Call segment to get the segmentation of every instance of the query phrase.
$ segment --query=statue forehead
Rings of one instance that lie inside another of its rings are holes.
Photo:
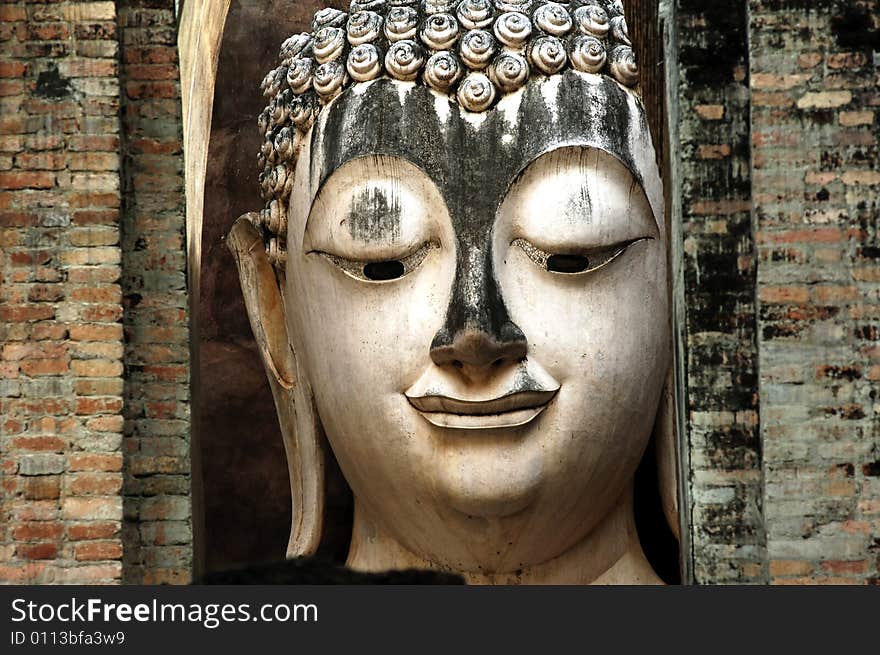
[[[310,185],[315,194],[333,173],[348,162],[376,154],[404,158],[425,172],[437,185],[447,201],[484,204],[492,215],[514,180],[532,162],[546,153],[568,145],[597,148],[619,159],[641,185],[645,186],[637,151],[650,137],[640,100],[608,77],[569,72],[563,75],[530,81],[519,93],[506,97],[496,108],[478,115],[464,111],[457,103],[420,85],[410,85],[385,79],[354,87],[336,99],[313,128],[309,157]]]

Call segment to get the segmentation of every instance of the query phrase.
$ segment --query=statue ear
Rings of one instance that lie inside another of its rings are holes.
[[[235,221],[227,238],[227,243],[235,258],[238,269],[241,287],[254,336],[267,371],[282,388],[289,389],[295,385],[294,373],[295,363],[287,333],[285,314],[281,291],[276,273],[268,258],[262,237],[246,214]]]
[[[287,330],[283,286],[267,255],[262,236],[250,220],[253,215],[244,215],[234,223],[227,238],[227,244],[236,259],[242,291],[248,315],[274,397],[288,462],[293,510],[291,532],[287,553],[288,557],[308,556],[316,552],[321,538],[325,498],[325,448],[309,382],[298,368]]]
[[[672,368],[670,367],[662,394],[655,422],[654,432],[661,502],[666,521],[677,540],[681,541],[679,494],[679,462],[675,423],[674,384]]]

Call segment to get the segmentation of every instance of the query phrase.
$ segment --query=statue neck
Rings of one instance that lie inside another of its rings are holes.
[[[516,572],[500,572],[491,574],[455,571],[463,575],[468,584],[663,584],[645,557],[638,539],[633,515],[632,492],[631,488],[621,498],[615,507],[601,523],[581,541],[555,558]],[[347,566],[356,570],[376,572],[397,569],[438,569],[437,565],[411,552],[385,531],[368,514],[355,498],[354,528]]]

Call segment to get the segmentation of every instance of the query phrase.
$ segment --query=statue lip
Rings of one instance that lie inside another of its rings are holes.
[[[532,389],[515,392],[493,399],[483,400],[468,400],[440,395],[407,396],[408,401],[429,422],[439,427],[462,429],[476,429],[509,428],[523,425],[531,421],[541,413],[558,392],[558,388],[552,390]]]

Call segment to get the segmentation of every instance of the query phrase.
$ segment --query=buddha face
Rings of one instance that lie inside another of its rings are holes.
[[[307,377],[321,425],[361,510],[412,554],[442,567],[463,571],[512,571],[558,557],[596,528],[627,492],[650,436],[669,361],[665,234],[655,215],[659,184],[644,116],[633,95],[606,77],[570,72],[552,79],[534,80],[487,113],[475,115],[423,86],[386,80],[354,86],[325,109],[300,154],[288,214],[287,261],[284,285],[287,330],[301,376]]]

